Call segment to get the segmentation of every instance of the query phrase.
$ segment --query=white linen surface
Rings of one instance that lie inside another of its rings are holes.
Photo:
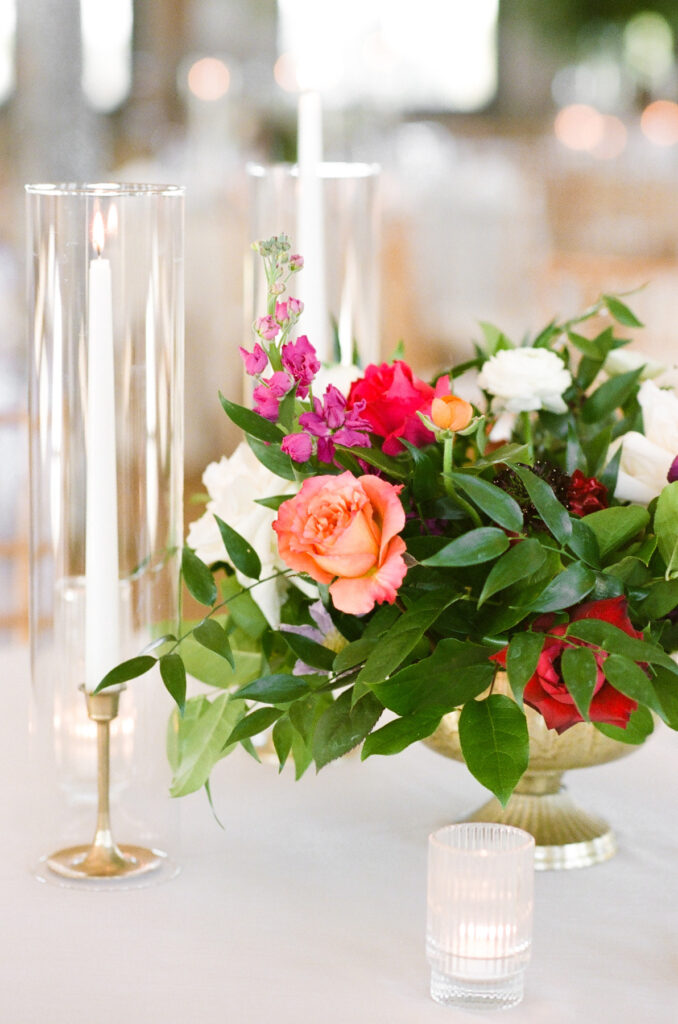
[[[29,871],[26,836],[32,821],[26,738],[29,679],[27,650],[13,646],[0,652],[4,669],[4,705],[0,719],[4,772],[0,798],[3,844],[1,883],[0,1021],[4,1024],[222,1024],[229,1021],[247,1024],[437,1024],[470,1021],[468,1013],[438,1006],[430,1000],[424,946],[427,834],[461,817],[484,799],[484,792],[461,766],[419,746],[393,758],[347,759],[299,782],[238,752],[221,764],[213,779],[213,794],[225,831],[215,825],[203,793],[182,801],[183,873],[167,884],[123,892],[80,892],[37,883]],[[533,954],[522,1005],[508,1012],[512,1024],[674,1023],[678,1018],[678,736],[662,728],[645,747],[621,762],[569,774],[569,789],[584,805],[605,815],[616,827],[621,852],[610,862],[587,870],[537,874]],[[498,1019],[490,1012],[475,1019]]]

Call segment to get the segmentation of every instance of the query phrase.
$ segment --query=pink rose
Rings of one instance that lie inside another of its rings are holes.
[[[391,364],[383,363],[378,366],[372,364],[367,367],[363,378],[352,383],[348,399],[349,409],[362,400],[366,404],[360,415],[369,422],[374,433],[385,439],[382,447],[385,454],[398,454],[404,448],[399,439],[403,438],[419,448],[434,441],[433,435],[423,424],[417,414],[419,410],[430,415],[432,401],[436,394],[433,388],[415,376],[409,366],[404,361],[396,360]]]
[[[350,614],[362,615],[372,610],[376,603],[393,603],[407,570],[403,555],[406,545],[398,534],[405,524],[405,514],[398,496],[401,488],[370,474],[356,478],[349,471],[338,475],[322,475],[305,480],[298,494],[281,505],[273,527],[278,536],[278,548],[282,560],[293,569],[307,574],[319,583],[330,584],[329,590],[336,608]]]

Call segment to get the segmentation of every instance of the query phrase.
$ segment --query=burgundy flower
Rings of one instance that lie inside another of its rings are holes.
[[[532,624],[533,631],[548,632],[535,672],[526,684],[523,696],[526,703],[542,715],[548,728],[554,729],[560,734],[572,726],[584,720],[565,684],[560,669],[560,660],[567,647],[592,646],[574,637],[565,637],[568,624],[553,625],[554,615],[544,615]],[[604,674],[605,652],[594,651],[597,668],[597,677],[589,710],[590,721],[605,723],[625,728],[631,714],[638,706],[636,702],[618,691],[607,681]],[[591,618],[610,623],[634,638],[642,638],[642,634],[634,629],[628,617],[625,597],[617,597],[582,604],[571,613],[570,621]],[[503,648],[490,658],[506,668],[507,648]]]
[[[678,454],[674,459],[669,470],[667,474],[667,481],[670,483],[675,482],[678,478]]]
[[[607,508],[609,504],[607,487],[594,477],[586,477],[579,469],[575,469],[571,477],[567,497],[567,506],[573,514],[581,517],[593,512]]]

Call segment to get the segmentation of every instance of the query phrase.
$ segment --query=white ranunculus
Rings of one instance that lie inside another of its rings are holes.
[[[558,355],[546,349],[526,347],[499,351],[484,363],[478,379],[479,386],[494,396],[492,405],[495,412],[518,413],[543,409],[556,413],[563,413],[568,409],[561,395],[571,384],[571,375]]]
[[[255,499],[282,494],[295,494],[299,484],[283,480],[261,464],[246,443],[241,442],[231,457],[222,457],[220,461],[208,465],[202,478],[210,498],[204,514],[189,526],[187,543],[206,564],[229,560],[214,515],[215,513],[249,542],[259,556],[262,566],[262,578],[268,576],[277,569],[287,568],[278,555],[277,536],[271,526],[278,513],[255,503]],[[281,605],[286,585],[284,579],[276,579],[256,585],[252,594],[268,622],[275,627],[279,626]],[[245,586],[250,586],[253,581],[237,572],[238,580]]]
[[[602,369],[610,376],[614,376],[644,367],[641,377],[642,380],[655,378],[665,371],[665,366],[657,362],[642,352],[623,347],[609,352]]]
[[[622,451],[615,495],[619,499],[646,504],[659,494],[667,482],[667,474],[678,452],[678,398],[673,391],[663,390],[650,380],[646,380],[639,387],[638,398],[643,416],[644,434],[632,431],[621,436],[614,445],[614,451],[621,445]]]

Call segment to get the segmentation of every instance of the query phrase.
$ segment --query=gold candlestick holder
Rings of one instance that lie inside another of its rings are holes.
[[[150,872],[161,866],[163,858],[148,848],[127,844],[117,845],[112,834],[110,815],[110,724],[118,716],[121,688],[96,694],[87,692],[83,685],[88,717],[97,725],[97,783],[98,797],[95,835],[91,843],[65,848],[48,856],[46,862],[49,869],[56,874],[71,879],[111,879],[132,877]]]

